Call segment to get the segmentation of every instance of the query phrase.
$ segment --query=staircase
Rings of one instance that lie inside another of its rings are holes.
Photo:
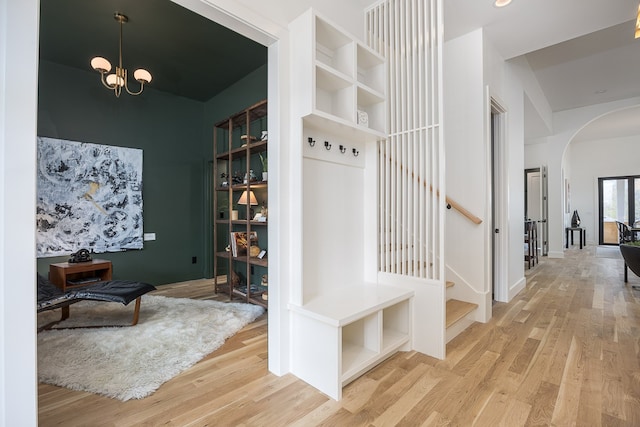
[[[476,304],[454,299],[448,297],[446,303],[446,341],[447,343],[475,322],[470,315],[477,309],[478,305]],[[447,290],[455,285],[454,282],[448,281],[446,283]]]

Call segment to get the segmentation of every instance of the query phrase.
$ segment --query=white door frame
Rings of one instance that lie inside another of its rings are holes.
[[[493,297],[496,301],[507,302],[509,298],[508,285],[508,273],[509,259],[508,242],[509,232],[508,209],[508,176],[507,163],[508,155],[507,132],[507,111],[502,102],[495,96],[490,94],[488,86],[486,92],[487,109],[487,131],[486,144],[488,201],[487,206],[487,218],[491,218],[486,228],[486,263],[485,268],[489,294],[493,293]],[[492,173],[494,182],[492,187]],[[490,191],[493,186],[494,192]]]

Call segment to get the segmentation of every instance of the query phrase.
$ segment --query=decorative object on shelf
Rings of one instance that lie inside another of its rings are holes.
[[[222,172],[220,176],[222,180],[221,185],[222,187],[226,187],[229,185],[228,178],[229,177],[228,174]]]
[[[359,155],[359,151],[354,148],[352,150],[353,155],[356,157]]]
[[[111,70],[111,63],[105,58],[98,56],[94,57],[91,61],[91,65],[94,70],[100,72],[102,84],[109,89],[114,91],[115,96],[119,97],[123,87],[131,95],[138,95],[142,93],[144,88],[144,83],[149,84],[152,79],[150,72],[144,69],[136,69],[134,72],[134,79],[140,83],[140,89],[136,92],[131,91],[128,87],[128,71],[123,67],[122,54],[122,35],[123,24],[128,22],[128,17],[120,12],[114,12],[114,18],[119,24],[119,61],[114,74],[108,74]]]
[[[258,202],[255,195],[252,190],[248,192],[248,195],[246,189],[241,195],[237,203],[237,204],[242,205],[257,206]],[[253,208],[250,207],[249,212],[249,218],[253,218]]]
[[[243,181],[242,174],[240,171],[236,171],[233,176],[232,179],[232,183],[233,185],[238,184],[242,184]]]
[[[368,113],[365,111],[361,110],[357,110],[357,121],[358,125],[364,126],[368,127]]]
[[[581,222],[580,218],[578,214],[577,210],[574,210],[572,217],[571,224],[572,227],[579,227]]]
[[[257,257],[262,251],[258,246],[252,245],[249,249],[249,256],[253,257]]]
[[[262,153],[259,153],[260,160],[262,165],[262,181],[265,182],[268,180],[268,161],[267,157],[262,155]]]
[[[230,283],[233,288],[235,288],[239,286],[243,283],[240,276],[236,272],[232,270],[231,272],[231,276]]]
[[[246,135],[241,135],[241,140],[245,141],[245,144],[241,145],[244,147],[247,143],[249,143],[257,141],[257,137],[248,135],[244,134]]]
[[[308,137],[307,140],[307,141],[311,147],[314,147],[316,142],[312,137]]]
[[[231,232],[231,251],[233,257],[244,256],[250,254],[252,249],[248,249],[254,246],[258,248],[258,255],[260,251],[258,244],[258,239],[257,232],[252,231],[248,233],[246,232]]]
[[[339,144],[339,149],[342,154],[344,154],[346,152],[346,148],[345,146],[341,144],[340,146]]]
[[[261,141],[267,141],[268,139],[268,131],[262,131],[261,134]]]
[[[261,250],[261,251],[257,256],[257,258],[262,259],[266,256],[267,252],[266,250]],[[266,275],[263,276],[263,277],[264,278]],[[265,284],[264,286],[266,286]]]
[[[264,205],[262,205],[261,209],[262,219],[263,217],[265,222],[266,221],[268,214],[268,208]]]
[[[324,145],[327,150],[330,150],[332,146],[332,144],[330,144],[327,140],[326,142],[325,140]]]
[[[237,210],[232,210],[231,213],[231,220],[233,221],[238,220],[239,216],[239,211]]]
[[[257,180],[257,178],[255,174],[252,169],[249,172],[248,177],[246,173],[243,180],[243,184],[246,184],[250,182],[256,182]]]

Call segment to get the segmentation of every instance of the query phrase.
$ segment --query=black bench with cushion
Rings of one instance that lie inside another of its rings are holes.
[[[37,290],[38,294],[37,307],[37,311],[39,312],[66,307],[82,300],[89,300],[115,302],[119,302],[127,306],[131,301],[136,300],[136,304],[133,319],[131,326],[136,325],[138,321],[141,299],[142,295],[156,289],[153,285],[140,282],[124,280],[118,280],[102,281],[89,285],[69,290],[65,292],[60,289],[42,275],[38,274],[37,279]],[[40,328],[39,331],[49,329],[56,324],[65,319],[64,315],[61,319],[50,323]]]

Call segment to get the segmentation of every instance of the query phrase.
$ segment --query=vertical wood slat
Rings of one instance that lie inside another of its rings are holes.
[[[387,86],[389,139],[379,144],[379,198],[380,202],[379,223],[380,231],[379,266],[382,271],[430,279],[442,280],[440,262],[443,245],[440,233],[443,205],[439,198],[443,156],[441,145],[439,70],[441,60],[440,39],[440,0],[387,0],[370,9],[366,20],[370,46],[388,59],[388,82]]]

